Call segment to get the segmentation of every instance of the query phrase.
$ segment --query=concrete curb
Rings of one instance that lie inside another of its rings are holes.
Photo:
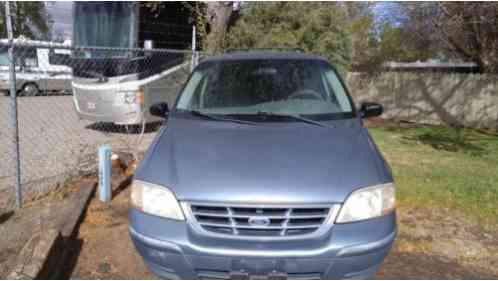
[[[76,233],[77,227],[82,218],[90,199],[94,193],[96,186],[96,181],[88,181],[82,183],[78,191],[72,195],[71,201],[74,201],[74,207],[68,215],[66,220],[60,229],[52,228],[46,229],[39,233],[34,234],[25,245],[19,254],[17,263],[14,267],[13,271],[8,275],[8,279],[18,280],[31,279],[57,279],[61,272],[63,262],[68,253],[67,245]]]

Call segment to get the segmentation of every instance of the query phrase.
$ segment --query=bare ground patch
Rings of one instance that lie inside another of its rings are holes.
[[[402,206],[398,211],[398,219],[399,233],[396,243],[378,275],[379,279],[498,279],[498,226],[483,226],[451,209],[430,207],[425,208],[406,206]]]
[[[149,273],[138,253],[136,252],[128,233],[128,219],[127,217],[129,204],[128,200],[129,196],[129,189],[127,188],[118,194],[109,205],[105,205],[95,198],[88,207],[86,216],[83,222],[80,226],[78,239],[81,241],[81,247],[75,248],[77,260],[73,268],[67,268],[67,277],[73,279],[154,279],[153,275]]]

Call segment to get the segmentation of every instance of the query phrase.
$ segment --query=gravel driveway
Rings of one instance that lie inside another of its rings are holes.
[[[136,148],[143,150],[147,147],[155,134],[157,127],[148,129],[139,146],[135,145],[139,139],[138,134],[128,132],[124,126],[114,126],[110,124],[100,124],[78,119],[74,110],[71,96],[42,96],[38,97],[18,97],[19,137],[20,141],[21,163],[21,172],[24,192],[35,192],[43,191],[52,186],[57,182],[63,181],[72,175],[95,169],[97,146],[104,144],[110,144],[114,150],[129,150]],[[3,196],[7,190],[10,195],[14,184],[14,155],[12,148],[13,139],[10,128],[10,116],[9,97],[0,96],[0,194],[0,208],[12,203],[13,196]]]

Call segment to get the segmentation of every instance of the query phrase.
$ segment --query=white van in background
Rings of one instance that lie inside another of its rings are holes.
[[[70,92],[71,88],[72,71],[70,67],[59,62],[54,63],[50,58],[50,53],[71,55],[71,51],[66,48],[71,46],[71,42],[57,43],[24,39],[14,39],[15,47],[16,67],[16,88],[19,95],[28,96],[34,96],[42,94]],[[8,93],[10,89],[9,74],[8,39],[0,39],[0,91]],[[45,45],[66,47],[60,49],[39,47]]]

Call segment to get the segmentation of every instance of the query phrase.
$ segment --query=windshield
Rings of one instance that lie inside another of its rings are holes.
[[[137,31],[136,27],[137,23],[135,10],[136,6],[133,2],[98,2],[92,3],[80,2],[74,2],[74,15],[73,38],[75,46],[119,47],[122,48],[129,48],[136,47]],[[90,52],[86,51],[79,56],[90,57],[96,57],[103,56],[102,51],[94,51]],[[113,52],[111,56],[116,56],[117,52]],[[107,52],[106,57],[110,56]]]
[[[269,113],[303,116],[315,119],[337,119],[350,118],[354,116],[352,104],[348,95],[335,70],[324,61],[314,60],[242,60],[238,61],[231,61],[209,62],[200,65],[192,75],[183,92],[177,104],[177,110],[192,111],[197,111],[209,114],[260,116],[262,112]]]

